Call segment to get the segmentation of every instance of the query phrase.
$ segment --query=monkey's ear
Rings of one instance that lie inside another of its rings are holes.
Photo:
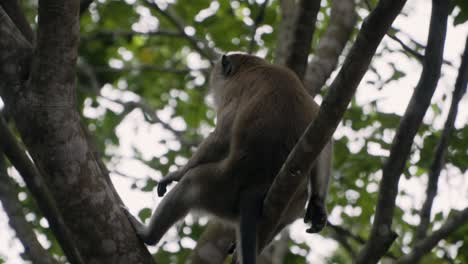
[[[232,74],[233,66],[233,65],[229,57],[225,55],[222,55],[221,63],[222,65],[222,72],[224,76],[226,76],[230,75],[231,72]]]

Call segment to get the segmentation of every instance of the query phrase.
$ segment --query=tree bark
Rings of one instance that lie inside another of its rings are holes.
[[[398,191],[398,183],[405,166],[415,136],[426,112],[438,82],[441,69],[444,47],[448,13],[448,1],[444,0],[433,0],[432,12],[427,46],[421,76],[404,115],[401,121],[392,145],[389,158],[384,165],[382,172],[383,176],[379,186],[378,201],[374,221],[371,232],[370,237],[368,241],[358,256],[356,263],[377,263],[378,261],[390,247],[397,235],[391,229],[395,205],[395,201]]]
[[[264,237],[259,238],[260,248],[264,247],[266,242],[271,239],[277,224],[275,220],[280,219],[292,196],[294,190],[297,190],[310,166],[315,160],[325,145],[331,138],[356,90],[358,85],[365,73],[380,42],[396,17],[400,12],[406,2],[405,0],[381,0],[374,11],[366,18],[355,42],[340,71],[330,87],[330,89],[321,106],[316,120],[310,124],[288,157],[269,190],[265,199],[263,213],[265,221],[261,225],[264,230]]]
[[[308,65],[304,81],[304,84],[307,90],[313,95],[319,94],[322,87],[333,71],[338,63],[339,58],[346,44],[350,38],[357,20],[357,15],[355,9],[355,5],[354,0],[333,0],[331,8],[330,22],[323,36],[321,37],[317,47],[314,52],[314,57]]]
[[[450,136],[453,129],[458,110],[458,106],[467,89],[468,75],[468,39],[467,37],[465,48],[454,89],[448,116],[445,123],[441,138],[436,148],[433,160],[429,171],[428,180],[428,185],[426,191],[426,198],[420,212],[420,223],[417,228],[414,242],[423,239],[426,235],[427,230],[429,226],[433,201],[437,193],[439,176],[441,171],[445,164],[445,156]]]
[[[39,2],[39,19],[37,43],[32,60],[31,72],[24,61],[31,60],[31,47],[11,23],[6,23],[7,17],[0,15],[0,73],[3,81],[0,85],[0,94],[5,102],[6,109],[10,112],[29,151],[52,193],[65,222],[86,263],[153,263],[152,258],[147,249],[137,237],[120,207],[115,195],[109,186],[89,146],[85,135],[80,126],[80,117],[76,109],[75,86],[75,69],[79,32],[78,14],[79,10],[79,1],[58,1],[44,0]]]

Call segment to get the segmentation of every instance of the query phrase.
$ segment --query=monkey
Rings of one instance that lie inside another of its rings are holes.
[[[265,60],[255,56],[239,53],[229,53],[224,55],[214,64],[209,81],[209,86],[213,95],[217,118],[215,129],[201,144],[185,166],[163,178],[157,185],[158,196],[164,196],[167,185],[174,181],[178,182],[164,197],[153,213],[148,226],[141,223],[126,210],[127,215],[137,234],[146,244],[155,245],[173,224],[187,215],[190,210],[195,209],[207,212],[236,226],[239,256],[242,264],[256,264],[258,243],[258,224],[261,219],[262,206],[265,195],[284,162],[306,128],[317,116],[319,107],[308,93],[299,78],[286,67],[270,64]],[[301,185],[281,222],[277,232],[296,218],[305,207],[308,188],[310,193],[304,220],[312,226],[306,232],[319,232],[327,223],[327,214],[325,203],[330,175],[331,142],[324,149],[310,171],[309,184]]]

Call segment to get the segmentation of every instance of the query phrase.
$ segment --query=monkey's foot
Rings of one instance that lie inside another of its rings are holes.
[[[237,242],[233,241],[230,246],[228,250],[228,253],[231,254],[235,253],[236,249],[236,243]]]
[[[164,195],[167,191],[167,186],[173,181],[167,178],[164,178],[158,182],[157,189],[158,196],[160,197],[164,196]]]
[[[139,238],[146,244],[151,245],[155,245],[155,243],[151,238],[145,225],[143,224],[137,219],[129,212],[128,208],[122,205],[121,207],[129,220],[132,226],[132,227]]]
[[[174,181],[179,181],[180,178],[179,171],[175,171],[170,173],[165,177],[158,182],[157,191],[159,197],[162,197],[167,191],[167,186]]]
[[[327,221],[327,212],[323,202],[318,201],[314,200],[311,200],[308,205],[306,210],[306,214],[304,218],[304,223],[311,223],[311,227],[305,231],[308,233],[317,233],[321,231],[326,225]]]

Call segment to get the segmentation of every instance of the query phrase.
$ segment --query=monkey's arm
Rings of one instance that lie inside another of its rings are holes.
[[[320,231],[325,227],[327,220],[327,213],[325,203],[328,190],[329,180],[331,175],[333,143],[331,140],[324,148],[320,154],[310,174],[309,183],[310,196],[305,215],[304,222],[311,223],[311,227],[305,231],[309,233],[316,233]]]
[[[165,195],[167,185],[174,181],[179,181],[188,171],[201,164],[219,161],[226,157],[228,153],[231,134],[231,126],[235,111],[233,111],[234,105],[229,105],[224,113],[219,115],[219,122],[215,129],[199,146],[197,150],[189,160],[185,166],[178,170],[169,174],[158,183],[158,195],[161,196]]]

